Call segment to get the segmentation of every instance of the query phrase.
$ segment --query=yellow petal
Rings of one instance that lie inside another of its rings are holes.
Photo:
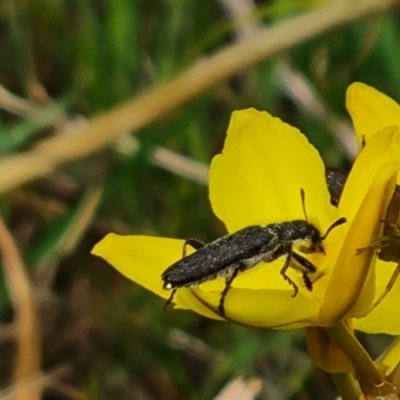
[[[339,206],[339,214],[346,216],[348,220],[353,220],[360,207],[362,202],[378,171],[386,163],[394,161],[400,161],[400,136],[398,127],[384,127],[384,129],[368,141],[366,146],[357,158],[347,180],[345,187]]]
[[[194,288],[179,288],[174,298],[174,308],[192,310],[201,315],[212,319],[219,320],[223,320],[225,319],[218,314],[217,308],[214,308],[210,305],[203,301],[201,297],[196,295],[196,291],[201,290],[198,287]],[[221,295],[219,292],[218,302]]]
[[[393,335],[400,335],[400,318],[393,317],[399,315],[400,293],[400,279],[399,277],[389,293],[379,305],[369,314],[366,317],[354,320],[354,325],[356,329],[369,333],[383,333]],[[385,290],[387,285],[391,278],[393,273],[397,266],[397,263],[390,263],[378,260],[376,264],[376,291],[374,301],[374,303]],[[400,357],[399,355],[398,362],[400,361]]]
[[[110,233],[93,248],[92,254],[102,257],[122,274],[128,278],[165,299],[170,298],[171,292],[162,288],[163,283],[161,277],[165,269],[182,257],[182,253],[184,240],[145,236],[123,236]],[[181,289],[177,291],[174,300],[177,308],[189,308],[206,317],[217,319],[222,319],[216,314],[195,298],[189,289]]]
[[[376,176],[365,197],[349,229],[327,288],[326,294],[321,307],[319,319],[321,326],[332,326],[346,317],[359,317],[366,314],[372,303],[375,289],[374,280],[374,269],[370,267],[374,251],[368,250],[356,256],[356,250],[367,247],[376,240],[381,229],[381,223],[389,198],[393,192],[397,173],[399,169],[399,164],[393,162],[383,166]]]
[[[375,89],[359,82],[351,84],[347,91],[346,105],[352,119],[358,139],[358,142],[361,146],[363,136],[367,143],[375,133],[380,131],[388,126],[400,126],[400,106],[394,100]]]
[[[400,362],[400,338],[396,338],[393,342],[385,352],[385,354],[379,359],[380,363],[387,367],[387,371],[386,369],[385,374],[387,376],[391,374],[395,368],[398,369]]]
[[[182,240],[145,236],[124,236],[111,233],[93,247],[92,254],[102,257],[104,259],[126,277],[131,280],[138,283],[147,289],[166,299],[170,296],[170,291],[162,289],[163,283],[161,277],[162,272],[170,265],[182,257],[182,252],[184,241]]]
[[[325,181],[323,163],[317,151],[298,130],[265,112],[261,112],[254,109],[233,112],[223,153],[213,159],[210,170],[210,198],[214,212],[226,225],[229,232],[233,232],[246,226],[256,224],[265,224],[304,218],[300,193],[301,188],[305,190],[305,200],[307,213],[310,221],[323,232],[336,216],[336,211],[331,207]]]
[[[310,325],[316,325],[319,305],[318,303],[311,301],[300,293],[294,298],[290,296],[294,293],[292,292],[277,290],[261,290],[237,289],[233,288],[228,293],[225,302],[226,319],[230,320],[242,325],[261,328],[286,329],[295,329]],[[220,291],[202,291],[200,287],[192,289],[198,299],[216,310],[221,296]]]

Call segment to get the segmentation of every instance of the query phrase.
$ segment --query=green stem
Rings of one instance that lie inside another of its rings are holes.
[[[337,389],[338,393],[343,400],[359,400],[361,393],[361,391],[359,387],[356,383],[353,376],[350,374],[341,373],[339,374],[331,374],[332,379]]]
[[[332,339],[350,359],[353,365],[357,378],[362,381],[371,383],[378,386],[383,384],[383,380],[375,364],[366,351],[345,324],[342,322],[332,327],[324,328]]]

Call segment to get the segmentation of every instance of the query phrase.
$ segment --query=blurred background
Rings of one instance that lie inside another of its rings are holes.
[[[110,146],[70,162],[39,179],[26,179],[1,192],[0,248],[3,256],[0,293],[0,399],[146,399],[334,399],[335,391],[330,379],[313,366],[306,352],[304,331],[256,331],[203,318],[189,311],[163,312],[163,300],[121,277],[114,269],[89,254],[92,246],[109,232],[147,234],[210,241],[225,233],[223,225],[212,215],[207,192],[207,168],[213,156],[221,150],[231,111],[250,106],[267,110],[300,129],[320,152],[327,165],[349,169],[357,150],[345,106],[345,90],[352,81],[366,82],[400,101],[400,15],[394,9],[353,20],[333,31],[317,35],[216,84],[135,133],[123,132]],[[258,31],[324,5],[325,1],[253,0],[1,0],[0,5],[0,142],[1,162],[8,162],[12,155],[23,153],[60,133],[71,134],[89,119],[176,77],[188,67],[236,42],[251,39]],[[388,338],[364,337],[364,343],[375,356]]]

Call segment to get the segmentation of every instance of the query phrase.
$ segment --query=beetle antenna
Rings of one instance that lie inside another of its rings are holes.
[[[305,219],[308,223],[308,217],[306,212],[305,201],[305,192],[303,188],[300,189],[300,190],[302,205],[303,210],[305,218]]]
[[[341,217],[343,218],[340,218],[333,223],[331,225],[327,230],[325,234],[321,237],[321,241],[325,240],[331,231],[335,228],[347,222],[347,220],[345,217]]]

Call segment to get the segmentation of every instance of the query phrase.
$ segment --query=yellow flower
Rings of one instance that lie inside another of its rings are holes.
[[[347,223],[334,229],[324,242],[325,252],[305,255],[317,268],[317,273],[309,275],[313,282],[312,293],[306,290],[300,273],[291,269],[287,272],[299,287],[299,293],[293,298],[293,289],[280,274],[284,261],[279,259],[271,263],[262,263],[237,275],[225,300],[226,318],[247,326],[292,329],[307,326],[330,326],[345,318],[362,316],[367,313],[372,303],[375,289],[375,274],[374,265],[370,268],[373,251],[368,251],[356,256],[356,249],[369,246],[378,237],[386,206],[394,187],[400,156],[399,133],[397,128],[383,127],[381,134],[368,138],[367,145],[356,161],[348,179],[338,208],[331,206],[325,179],[323,162],[315,149],[299,131],[266,113],[250,109],[233,113],[223,152],[215,157],[210,168],[210,199],[215,214],[224,222],[230,234],[250,225],[267,224],[305,218],[300,195],[301,188],[305,193],[305,204],[308,220],[324,234],[331,224],[340,217],[346,217]],[[183,240],[141,236],[122,236],[110,234],[93,248],[93,253],[105,259],[124,275],[165,299],[170,296],[170,291],[164,290],[161,276],[164,270],[182,257]],[[191,288],[179,288],[174,299],[175,308],[191,309],[202,315],[216,319],[224,319],[216,312],[225,280],[220,278]]]
[[[359,143],[364,141],[368,144],[371,138],[375,138],[375,134],[386,128],[399,129],[400,125],[400,106],[392,99],[380,92],[362,83],[354,83],[349,88],[347,94],[347,107],[351,115]],[[385,333],[389,334],[400,335],[400,318],[397,317],[399,313],[400,291],[400,280],[399,278],[390,292],[378,307],[365,317],[354,321],[355,328],[371,333]],[[385,289],[397,264],[377,260],[376,265],[376,286],[375,301]],[[399,177],[396,183],[400,183]]]

